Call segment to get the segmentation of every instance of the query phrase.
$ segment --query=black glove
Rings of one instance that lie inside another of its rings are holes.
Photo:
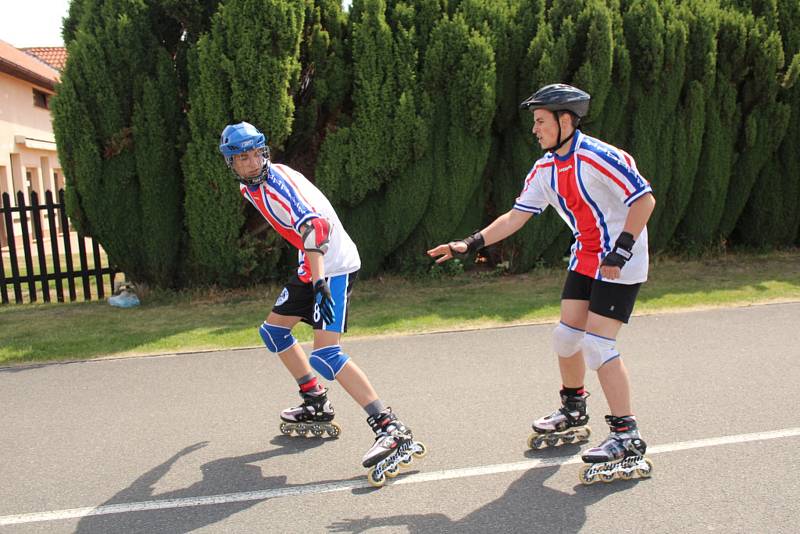
[[[475,234],[469,236],[463,240],[450,242],[448,245],[450,247],[451,255],[455,257],[458,256],[463,256],[472,252],[479,250],[484,247],[484,238],[480,232],[476,232]],[[465,253],[458,253],[452,246],[462,241],[467,247]]]
[[[606,255],[601,264],[603,266],[617,267],[621,268],[633,257],[632,250],[635,243],[632,234],[623,231],[619,236],[612,251],[607,255]]]
[[[320,316],[326,324],[332,324],[335,320],[334,301],[331,294],[330,289],[325,279],[321,279],[314,283],[314,295],[316,311],[318,311]],[[314,318],[316,321],[316,313]]]

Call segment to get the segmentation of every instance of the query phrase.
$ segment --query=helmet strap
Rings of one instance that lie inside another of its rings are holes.
[[[555,152],[574,137],[577,127],[573,129],[572,133],[564,139],[561,139],[562,133],[560,122],[560,118],[557,111],[552,111],[557,123],[558,127],[558,141],[556,145],[552,147],[544,149],[549,152]]]

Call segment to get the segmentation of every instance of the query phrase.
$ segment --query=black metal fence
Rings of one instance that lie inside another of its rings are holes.
[[[3,304],[18,303],[43,301],[51,303],[51,291],[60,303],[65,300],[65,290],[70,301],[81,300],[103,299],[107,291],[112,290],[117,269],[108,265],[108,261],[95,239],[78,236],[74,247],[65,208],[63,189],[58,191],[58,203],[54,202],[52,192],[46,191],[44,204],[39,204],[37,192],[30,192],[30,205],[26,205],[23,192],[17,192],[17,202],[14,206],[8,193],[3,193],[0,208],[0,228],[8,239],[0,254],[0,295]],[[91,253],[91,266],[87,253],[87,247]],[[107,265],[102,265],[104,258]]]

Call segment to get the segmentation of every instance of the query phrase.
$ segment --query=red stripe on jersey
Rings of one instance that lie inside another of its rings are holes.
[[[600,263],[599,255],[602,251],[602,236],[597,219],[591,207],[581,194],[575,171],[575,160],[571,157],[568,161],[556,163],[558,186],[558,191],[575,220],[576,228],[579,234],[577,238],[581,245],[576,251],[577,264],[574,270],[581,274],[594,278]]]
[[[252,199],[255,206],[262,215],[275,230],[288,242],[300,250],[303,250],[302,238],[292,230],[284,227],[270,212],[266,205],[263,196],[263,187],[259,186],[256,192],[250,191],[246,188],[241,189],[242,194],[245,198]]]
[[[624,183],[617,178],[609,171],[599,163],[591,158],[581,154],[577,156],[581,161],[585,162],[591,165],[602,173],[610,179],[626,192],[626,196],[630,196],[632,193],[625,185]]]
[[[290,207],[277,195],[264,188],[267,195],[281,205],[287,212],[290,218],[290,224],[293,228],[295,219],[292,211]]]
[[[535,165],[533,169],[529,174],[525,181],[525,185],[523,189],[523,193],[527,189],[530,183],[535,176],[536,172],[540,169],[546,168],[551,166],[555,163],[552,161],[545,163],[539,163]]]

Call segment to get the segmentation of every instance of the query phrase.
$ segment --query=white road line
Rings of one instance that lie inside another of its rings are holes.
[[[335,492],[370,487],[365,479],[355,481],[346,481],[304,486],[225,494],[200,497],[138,502],[21,514],[0,516],[0,526],[7,525],[70,519],[101,515],[222,504]],[[390,482],[391,485],[418,483],[505,473],[554,466],[582,463],[578,456],[557,458],[532,459],[519,462],[484,466],[415,473],[400,477]],[[703,439],[653,446],[648,449],[648,456],[670,452],[800,436],[800,427],[779,430]]]

